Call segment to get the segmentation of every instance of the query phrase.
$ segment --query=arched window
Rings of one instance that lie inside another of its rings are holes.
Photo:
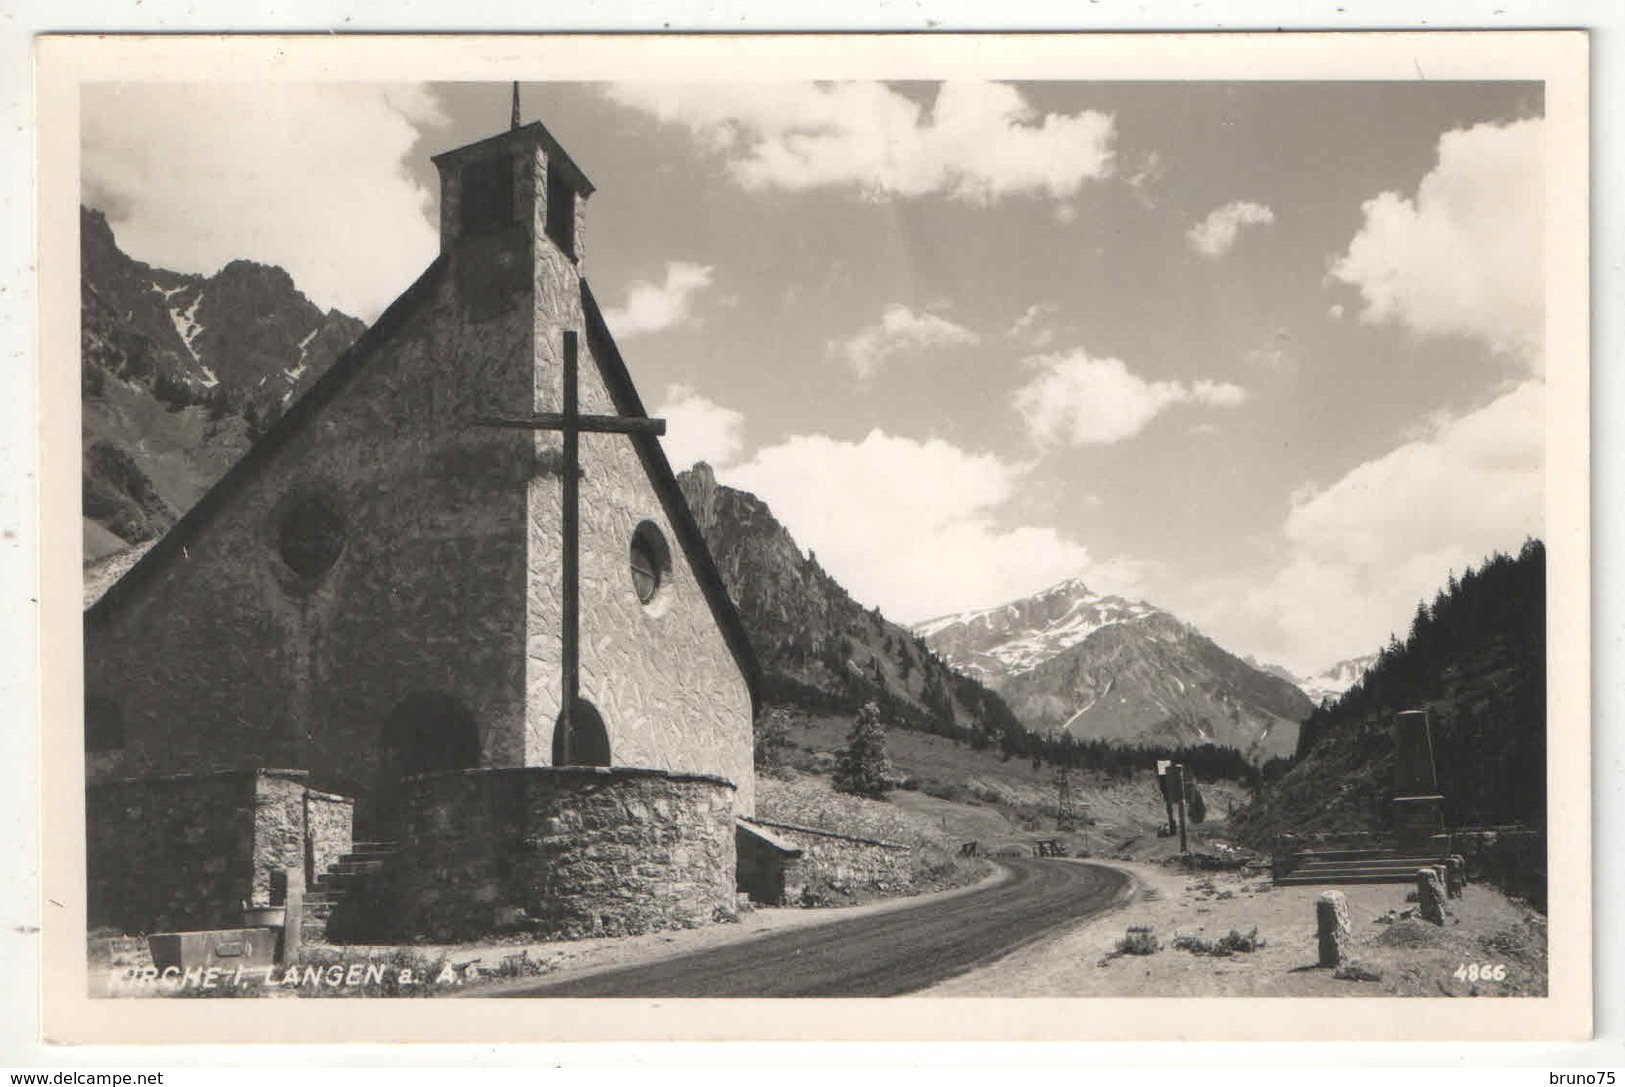
[[[586,700],[577,698],[569,727],[565,727],[562,713],[555,725],[552,749],[552,762],[554,766],[612,766],[609,740],[603,719],[594,706]]]
[[[514,222],[514,193],[512,160],[507,155],[494,158],[470,162],[462,168],[460,204],[462,235],[469,236],[500,230]]]
[[[550,162],[546,172],[545,195],[546,202],[544,227],[546,235],[554,241],[564,253],[572,258],[577,256],[575,244],[576,192],[556,165]]]
[[[480,765],[480,745],[478,729],[472,714],[459,700],[440,692],[417,692],[397,704],[384,725],[381,752],[395,779],[440,771],[472,768]]]
[[[358,836],[394,841],[399,830],[402,779],[424,774],[473,768],[481,765],[481,747],[478,726],[472,713],[458,699],[439,691],[421,691],[407,696],[392,710],[381,729],[376,754],[376,775],[371,792],[356,808],[355,825]]]

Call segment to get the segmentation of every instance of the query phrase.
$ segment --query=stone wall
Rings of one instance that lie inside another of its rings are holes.
[[[524,768],[481,770],[425,776],[411,781],[404,797],[402,835],[390,875],[400,909],[398,938],[452,942],[506,930],[566,938],[627,934],[700,925],[733,912],[735,855],[732,783],[713,777],[628,769]]]
[[[905,844],[845,835],[817,828],[751,818],[746,824],[766,829],[775,840],[800,851],[800,857],[783,857],[783,877],[778,879],[784,904],[818,905],[829,904],[853,893],[873,891],[893,895],[913,882],[914,850]],[[759,870],[762,865],[772,863],[765,851],[755,851],[751,857],[758,870],[747,873],[754,886],[772,887],[776,881],[770,872]]]
[[[321,837],[324,850],[347,849],[347,800],[333,796],[318,802],[326,808],[321,827],[313,831],[306,821],[308,791],[303,772],[260,770],[119,780],[90,784],[86,795],[88,919],[92,926],[110,926],[126,933],[239,927],[242,904],[267,905],[272,901],[273,872],[304,867],[307,837]]]
[[[355,801],[351,798],[309,789],[305,795],[304,804],[309,856],[306,868],[307,884],[312,884],[317,876],[327,871],[344,855],[353,849],[353,821]]]
[[[307,833],[305,819],[305,787],[302,774],[298,777],[260,773],[251,779],[254,806],[252,830],[252,874],[251,891],[248,897],[255,906],[272,905],[273,874],[290,869],[304,870],[307,850]]]

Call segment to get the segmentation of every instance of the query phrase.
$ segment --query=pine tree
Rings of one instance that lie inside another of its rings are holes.
[[[849,735],[846,749],[838,755],[832,783],[837,791],[879,799],[891,786],[890,775],[891,769],[886,749],[886,736],[878,706],[872,701],[865,704],[859,712]]]
[[[757,771],[773,777],[784,777],[788,766],[789,751],[794,747],[790,734],[790,718],[786,710],[774,706],[761,715],[756,722],[754,742],[754,766]]]

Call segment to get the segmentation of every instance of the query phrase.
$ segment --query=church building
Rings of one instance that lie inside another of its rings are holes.
[[[347,908],[356,938],[463,938],[514,924],[557,935],[611,934],[703,922],[734,908],[735,820],[754,814],[753,721],[757,669],[743,628],[689,512],[643,405],[582,271],[591,182],[540,123],[439,154],[441,252],[428,269],[178,524],[85,612],[89,920],[134,931],[234,926],[241,903],[268,904],[294,879],[338,923]]]

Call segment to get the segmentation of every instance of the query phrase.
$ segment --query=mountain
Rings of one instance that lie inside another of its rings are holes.
[[[104,214],[81,207],[81,374],[84,518],[87,558],[97,558],[162,534],[240,455],[287,403],[300,394],[365,330],[363,322],[335,310],[323,311],[302,294],[284,269],[236,260],[209,276],[177,273],[138,262],[120,250]]]
[[[954,671],[917,636],[859,603],[820,566],[815,555],[804,555],[792,536],[756,495],[719,484],[711,467],[701,462],[677,478],[762,665],[769,701],[818,709],[851,711],[871,699],[879,702],[888,722],[949,735],[982,746],[1019,733],[1021,727],[998,696],[972,678]]]
[[[1299,833],[1381,830],[1388,815],[1394,768],[1393,719],[1401,710],[1428,710],[1439,786],[1447,825],[1545,825],[1546,801],[1545,548],[1539,540],[1529,540],[1516,557],[1498,555],[1444,587],[1431,604],[1421,604],[1405,642],[1393,641],[1356,683],[1334,702],[1316,709],[1303,724],[1295,765],[1267,786],[1237,820],[1238,830],[1254,843],[1267,843],[1286,829]]]
[[[1260,660],[1250,655],[1243,655],[1240,659],[1257,670],[1287,681],[1302,689],[1304,681],[1290,670],[1279,664]]]
[[[991,686],[1032,668],[1079,643],[1106,626],[1154,615],[1158,610],[1145,603],[1094,593],[1079,579],[1070,579],[1029,597],[1003,605],[937,618],[916,625],[913,630],[959,669]]]
[[[1209,743],[1236,748],[1257,761],[1292,753],[1297,743],[1298,724],[1314,707],[1292,681],[1261,670],[1224,650],[1194,628],[1147,603],[1093,592],[1082,581],[1072,578],[1021,601],[921,623],[915,629],[945,660],[992,685],[1027,728],[1038,731],[1061,730],[1083,739],[1102,739],[1127,744],[1174,746]]]
[[[1369,668],[1377,662],[1379,655],[1374,653],[1338,662],[1315,676],[1297,681],[1298,685],[1317,707],[1329,699],[1334,701],[1341,696],[1364,676]]]

